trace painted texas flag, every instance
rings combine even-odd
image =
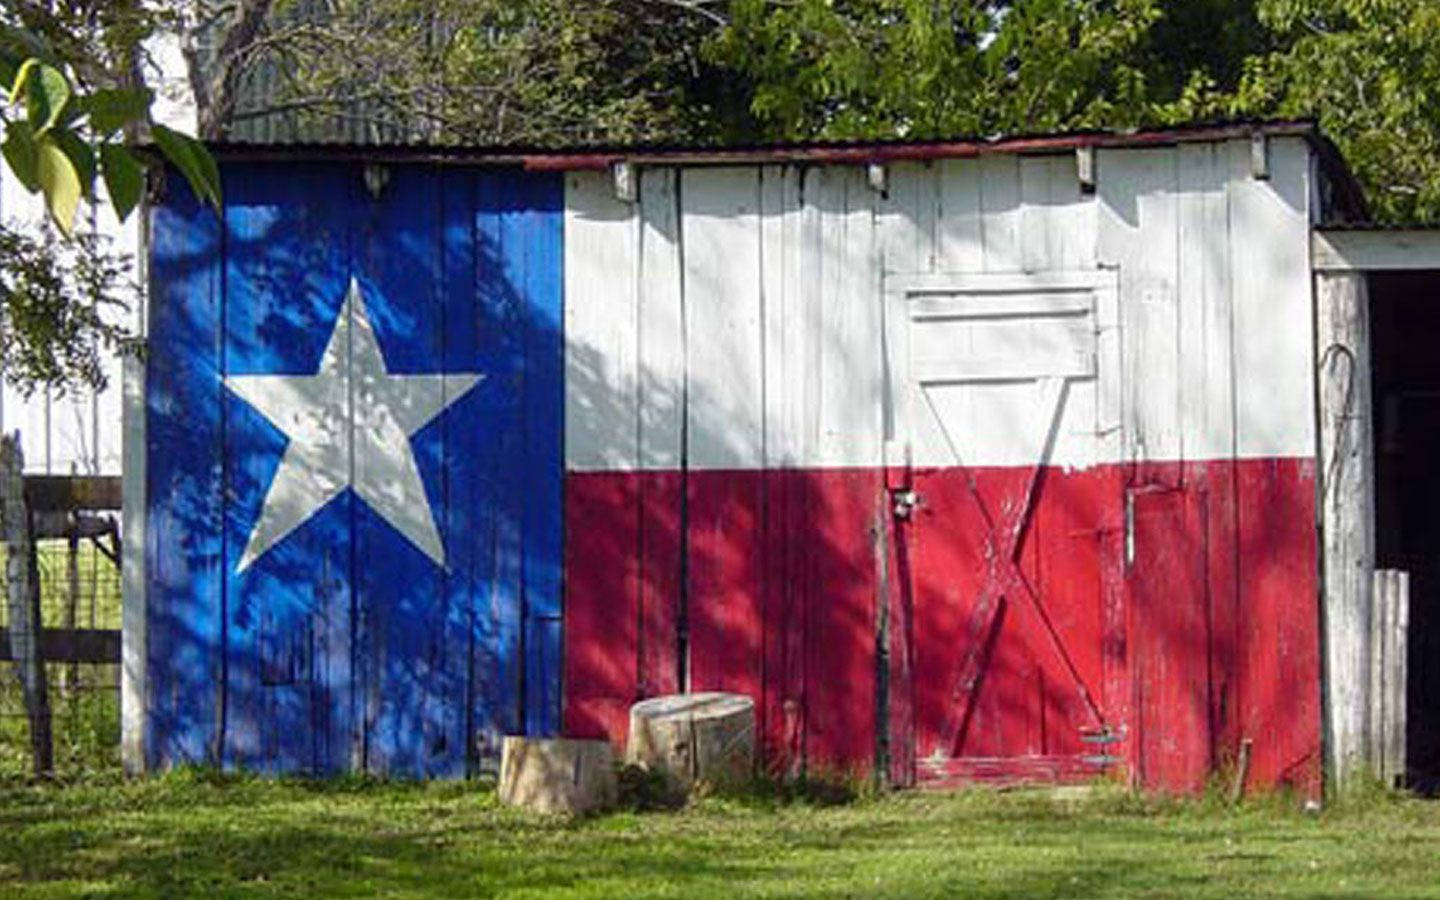
[[[1000,154],[891,165],[878,183],[863,165],[651,165],[621,192],[610,173],[423,162],[388,164],[382,179],[357,162],[226,162],[223,222],[174,185],[155,211],[146,406],[147,752],[153,764],[197,760],[274,771],[343,771],[456,776],[494,769],[501,734],[521,732],[625,741],[631,704],[662,693],[722,689],[754,698],[762,763],[774,772],[885,770],[892,779],[1083,778],[1125,770],[1147,784],[1190,791],[1246,739],[1256,780],[1314,786],[1320,752],[1318,684],[1313,377],[1309,331],[1309,158],[1301,141],[1272,143],[1268,179],[1252,177],[1249,141],[1100,152],[1106,177],[1095,194],[1081,192],[1070,156]]]

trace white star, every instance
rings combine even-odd
[[[397,375],[389,374],[357,282],[353,278],[315,375],[228,375],[223,381],[230,390],[250,404],[289,439],[237,568],[240,573],[347,487],[436,563],[444,567],[445,553],[408,438],[476,384],[484,376],[472,373]]]

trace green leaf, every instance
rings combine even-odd
[[[108,136],[127,124],[144,118],[148,113],[153,97],[152,91],[144,88],[98,90],[86,98],[85,103],[90,115],[90,124],[100,136]]]
[[[32,72],[41,64],[37,59],[31,57],[25,59],[19,66],[9,89],[8,101],[12,104],[18,103]]]
[[[48,132],[48,139],[54,142],[69,158],[80,180],[83,195],[88,198],[93,198],[93,188],[97,170],[96,158],[94,149],[71,130],[57,127]]]
[[[38,151],[33,131],[27,121],[14,121],[7,126],[5,139],[0,148],[9,167],[24,187],[32,193],[39,190],[38,161]]]
[[[28,120],[35,129],[37,136],[42,136],[58,121],[66,104],[71,99],[71,89],[67,78],[59,70],[41,62],[31,70],[24,86]]]
[[[168,160],[180,170],[190,184],[196,196],[210,203],[218,212],[221,205],[221,188],[218,167],[213,158],[200,141],[157,123],[152,126],[152,134],[156,144]]]
[[[101,145],[99,149],[102,173],[111,201],[118,219],[123,222],[138,204],[142,194],[144,183],[144,169],[134,157],[123,145],[108,143]]]
[[[53,140],[41,139],[37,146],[37,171],[40,187],[44,194],[51,217],[64,234],[68,236],[72,233],[74,219],[82,193],[80,176],[70,158]]]

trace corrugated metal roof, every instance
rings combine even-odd
[[[1237,120],[1155,129],[1081,131],[932,140],[782,142],[724,146],[693,144],[651,144],[550,147],[527,145],[466,145],[363,141],[279,141],[234,139],[211,143],[211,149],[219,158],[262,161],[311,160],[420,163],[520,167],[529,170],[601,170],[622,162],[638,165],[856,164],[977,157],[982,155],[1059,153],[1082,148],[1131,148],[1246,139],[1259,135],[1271,137],[1301,137],[1311,144],[1334,191],[1333,212],[1326,221],[1366,222],[1370,219],[1364,195],[1336,147],[1322,134],[1313,120]]]
[[[324,140],[253,140],[237,137],[211,143],[213,151],[228,158],[378,159],[521,166],[543,170],[602,169],[622,160],[636,164],[713,164],[831,162],[857,163],[973,157],[987,154],[1060,152],[1081,147],[1141,147],[1247,138],[1256,134],[1324,140],[1312,120],[1240,120],[1160,129],[1098,130],[921,140],[779,142],[725,145],[687,143],[550,146],[505,144],[469,145],[442,143]]]

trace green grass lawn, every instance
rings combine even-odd
[[[498,806],[493,791],[473,784],[304,783],[182,773],[131,783],[84,783],[70,787],[0,786],[0,896],[142,895],[441,896],[980,896],[1435,896],[1440,893],[1440,804],[1382,795],[1308,815],[1278,797],[1231,809],[1218,802],[1144,800],[1109,787],[1079,798],[1050,791],[909,793],[828,806],[773,800],[704,798],[677,812],[623,812],[576,822],[540,819]]]

